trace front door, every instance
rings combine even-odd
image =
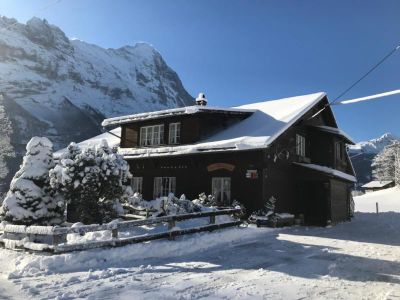
[[[222,206],[229,206],[231,203],[231,178],[227,177],[213,177],[212,180],[212,195],[214,196],[217,203]]]
[[[302,198],[303,209],[305,216],[305,223],[309,225],[326,225],[327,219],[327,212],[328,198],[327,192],[322,182],[308,182],[303,184],[303,200]]]

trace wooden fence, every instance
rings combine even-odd
[[[0,228],[0,244],[3,244],[6,248],[21,249],[31,251],[44,251],[52,253],[61,253],[82,250],[104,247],[116,247],[136,243],[165,238],[173,239],[174,237],[198,232],[215,230],[240,225],[241,221],[237,220],[223,223],[216,223],[216,216],[223,215],[228,215],[240,213],[241,209],[225,209],[214,211],[193,213],[161,217],[139,220],[115,222],[99,225],[85,225],[74,227],[30,226],[8,224]],[[128,230],[134,227],[157,224],[168,223],[168,231],[159,233],[148,234],[123,238],[119,238],[119,232]],[[86,241],[82,243],[67,244],[67,235],[74,233],[83,235],[89,232],[104,231],[107,230],[112,232],[112,239],[108,240],[94,241]],[[174,228],[177,222],[193,219],[209,217],[209,224],[202,226],[182,229]]]

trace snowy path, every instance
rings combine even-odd
[[[175,241],[159,241],[111,249],[101,249],[54,256],[39,256],[0,249],[0,299],[191,299],[396,299],[400,299],[400,202],[395,201],[399,195],[400,190],[393,190],[372,196],[383,203],[389,203],[396,212],[372,213],[357,213],[353,220],[330,228],[296,227],[278,230],[250,228],[238,228],[177,238]],[[362,205],[367,203],[363,197],[356,197],[356,207],[366,210]]]
[[[66,260],[68,265],[64,267],[56,266],[56,257],[48,257],[38,261],[33,255],[29,260],[28,269],[25,265],[22,273],[12,273],[10,282],[30,295],[31,299],[128,299],[198,299],[202,298],[233,299],[319,299],[323,298],[348,299],[400,299],[400,236],[398,232],[400,221],[400,215],[396,213],[387,213],[377,216],[373,214],[359,213],[354,221],[329,228],[311,228],[301,227],[276,230],[250,228],[226,230],[224,234],[232,239],[230,242],[222,241],[218,242],[216,247],[210,245],[203,249],[199,249],[193,244],[194,252],[183,250],[183,255],[175,251],[169,253],[161,250],[165,243],[159,242],[146,245],[153,248],[160,244],[161,258],[148,258],[140,260],[126,260],[120,256],[120,263],[113,263],[114,252],[122,248],[99,251],[90,254],[97,260],[98,268],[89,269],[87,259],[89,252],[69,255]],[[194,238],[206,241],[221,237],[220,233],[214,232],[171,242],[186,248]],[[6,250],[0,250],[0,264],[6,258],[24,266],[26,258],[21,258],[16,254]],[[109,254],[109,262],[100,262],[98,255]],[[127,251],[135,249],[128,246]]]

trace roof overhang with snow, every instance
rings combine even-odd
[[[393,184],[394,181],[371,181],[360,187],[365,188],[382,188],[391,184]]]
[[[223,111],[242,112],[252,112],[249,117],[210,137],[195,144],[146,148],[120,148],[119,151],[126,159],[130,159],[159,156],[179,155],[200,153],[219,152],[260,149],[267,148],[270,144],[290,127],[300,119],[316,105],[327,96],[324,92],[312,94],[262,102],[245,105],[225,110]],[[131,122],[133,120],[147,120],[150,118],[158,118],[165,117],[169,112],[174,113],[189,114],[191,108],[181,108],[178,109],[135,115],[104,120],[103,125],[108,126]],[[204,107],[196,107],[195,111],[198,109],[204,109]]]
[[[302,167],[315,171],[326,174],[326,175],[338,178],[355,183],[357,180],[355,176],[345,173],[335,169],[320,165],[314,164],[293,162],[293,164]]]
[[[350,136],[340,129],[338,128],[327,126],[309,126],[317,130],[324,132],[330,133],[338,136],[343,138],[346,142],[346,143],[351,145],[355,145],[355,143]]]
[[[248,109],[232,108],[223,108],[194,105],[192,106],[170,109],[157,111],[123,116],[106,119],[102,122],[102,126],[105,127],[125,124],[138,122],[147,120],[151,120],[171,117],[183,115],[191,115],[201,113],[220,113],[233,115],[242,114],[249,115],[255,112],[255,110]]]

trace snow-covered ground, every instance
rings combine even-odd
[[[392,211],[400,213],[400,189],[396,187],[391,188],[375,192],[371,192],[355,198],[356,210],[362,212],[376,212],[376,203],[378,203],[378,208],[380,212],[388,212]]]
[[[259,299],[400,299],[400,205],[396,201],[400,196],[400,190],[391,189],[355,198],[357,212],[353,221],[327,228],[307,227],[296,227],[281,229],[273,229],[249,227],[231,229],[182,237],[172,241],[163,240],[111,249],[85,251],[54,256],[43,256],[0,249],[0,299],[107,299]],[[384,207],[388,202],[392,211],[376,214],[374,204],[369,210],[367,203],[377,201]]]

